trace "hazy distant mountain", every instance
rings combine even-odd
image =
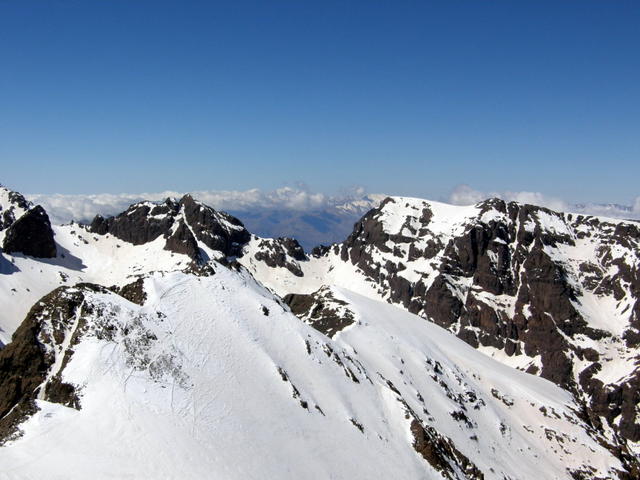
[[[385,197],[384,195],[366,195],[356,200],[344,201],[318,209],[303,210],[281,209],[230,210],[230,213],[240,218],[249,230],[259,236],[274,238],[284,236],[296,238],[303,247],[308,251],[321,244],[326,245],[343,241],[351,232],[355,223],[367,212],[378,205]]]

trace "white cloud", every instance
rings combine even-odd
[[[373,199],[379,200],[384,196],[367,194],[363,187],[355,187],[344,189],[336,196],[311,191],[303,186],[293,187],[286,186],[272,191],[253,189],[243,191],[231,190],[210,190],[189,192],[197,199],[219,210],[242,212],[248,211],[275,210],[312,211],[347,205],[353,201],[352,205],[372,205]],[[66,223],[72,220],[88,222],[98,213],[104,216],[115,215],[125,210],[130,204],[145,200],[161,201],[169,197],[179,198],[186,192],[165,191],[153,193],[127,194],[102,194],[80,195],[42,194],[24,195],[31,201],[44,207],[54,223]],[[640,219],[640,196],[629,206],[611,204],[607,205],[593,204],[576,205],[561,199],[536,192],[506,190],[497,192],[486,192],[474,189],[468,185],[459,185],[451,191],[448,202],[455,205],[470,205],[494,196],[505,200],[544,206],[557,211],[569,211],[615,218]]]
[[[53,223],[65,223],[71,220],[84,221],[91,219],[98,213],[105,215],[113,215],[126,209],[130,204],[143,200],[145,197],[141,195],[123,194],[70,195],[54,194],[49,195],[45,194],[34,194],[32,195],[24,195],[33,203],[42,205],[49,215]]]
[[[504,200],[543,206],[558,211],[566,211],[615,218],[640,219],[640,197],[636,198],[632,206],[613,204],[572,204],[564,200],[537,192],[519,191],[513,191],[485,192],[474,189],[468,185],[462,184],[455,187],[450,194],[448,201],[455,205],[471,205],[486,199],[496,197]]]
[[[257,189],[242,191],[229,190],[225,191],[197,191],[189,192],[193,197],[218,210],[248,211],[270,209],[304,211],[316,210],[340,204],[346,201],[363,198],[366,194],[362,186],[346,190],[340,196],[330,196],[322,193],[312,192],[302,187],[283,187],[272,191],[264,191]],[[145,200],[154,201],[161,201],[169,197],[180,198],[187,192],[163,191],[164,192],[133,194],[98,194],[84,195],[40,194],[24,195],[33,203],[42,205],[47,211],[53,223],[65,223],[73,220],[85,222],[89,221],[97,214],[108,216],[120,213],[133,203]]]
[[[455,187],[452,191],[449,197],[448,202],[454,205],[472,205],[484,200],[489,197],[483,192],[474,189],[468,185],[462,184]]]

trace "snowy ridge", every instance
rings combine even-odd
[[[413,315],[342,290],[334,292],[357,313],[357,322],[333,341],[302,323],[248,276],[219,267],[212,277],[195,277],[184,273],[156,274],[144,281],[148,300],[140,307],[110,293],[86,291],[80,313],[84,326],[60,379],[76,388],[80,409],[37,399],[38,412],[21,425],[22,436],[0,449],[4,475],[20,474],[23,478],[66,478],[70,460],[79,476],[134,476],[140,478],[247,478],[259,477],[276,478],[443,478],[476,478],[479,471],[487,478],[570,478],[573,470],[605,477],[622,468],[619,462],[608,454],[576,416],[570,395],[548,382],[501,366],[437,327]],[[436,428],[438,437],[455,447],[458,463],[444,451],[430,461],[415,451],[415,429]]]
[[[152,271],[167,271],[189,267],[191,260],[185,255],[173,253],[164,249],[164,243],[162,237],[145,245],[134,245],[109,235],[99,236],[88,231],[86,227],[76,224],[53,227],[59,253],[55,259],[41,259],[37,261],[23,255],[13,255],[0,258],[0,302],[3,306],[3,311],[0,317],[0,341],[6,344],[33,304],[40,298],[58,286],[87,282],[110,286],[114,285],[123,286]]]
[[[0,252],[0,342],[0,397],[1,477],[39,478],[65,475],[69,457],[86,477],[199,478],[214,475],[218,478],[569,478],[631,478],[640,473],[638,411],[640,372],[636,364],[640,342],[640,224],[552,211],[494,199],[467,208],[405,197],[388,198],[361,219],[345,242],[306,253],[292,238],[261,238],[249,233],[239,220],[187,197],[157,203],[143,202],[112,218],[97,217],[90,226],[74,224],[51,227],[56,249],[54,258],[36,258],[20,253]]]
[[[460,207],[413,198],[393,197],[382,202],[381,206],[363,217],[347,240],[301,262],[302,278],[295,278],[284,269],[272,269],[256,261],[248,246],[246,256],[239,259],[259,280],[279,295],[313,293],[325,285],[334,285],[356,291],[370,298],[393,303],[440,325],[478,349],[508,365],[544,377],[572,391],[591,413],[593,422],[605,432],[612,445],[622,442],[627,447],[640,454],[640,410],[635,392],[640,388],[640,371],[637,364],[640,342],[640,223],[554,212],[544,208],[493,199],[474,206]]]

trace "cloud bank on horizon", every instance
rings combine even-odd
[[[338,195],[329,195],[317,192],[313,192],[301,187],[283,187],[270,191],[251,189],[243,191],[231,190],[207,190],[190,192],[194,197],[215,209],[235,212],[276,211],[313,212],[339,209],[348,210],[351,205],[362,207],[374,204],[386,195],[370,194],[362,187],[351,188]],[[129,205],[142,201],[162,201],[168,197],[180,197],[188,192],[164,191],[155,193],[89,194],[36,194],[24,195],[31,201],[44,207],[54,223],[66,223],[72,220],[83,222],[88,222],[97,214],[108,216],[117,214],[127,209]],[[455,187],[444,201],[456,205],[471,205],[491,197],[497,197],[505,200],[538,205],[559,211],[565,211],[616,218],[640,219],[640,196],[636,197],[632,205],[606,204],[573,204],[557,197],[548,196],[539,192],[517,191],[501,191],[487,192],[474,189],[468,185],[462,184]],[[361,214],[362,208],[353,208],[354,213]]]
[[[331,196],[323,193],[313,192],[301,187],[290,187],[286,186],[272,191],[264,191],[256,188],[243,191],[231,190],[212,190],[187,192],[165,191],[152,193],[92,194],[25,194],[26,198],[36,204],[40,204],[46,209],[54,223],[66,223],[72,220],[83,222],[89,221],[98,214],[105,216],[115,215],[127,209],[131,204],[143,201],[151,201],[158,202],[170,197],[179,198],[188,193],[200,201],[218,210],[244,212],[271,210],[289,210],[298,212],[322,210],[356,202],[372,201],[361,187],[346,189],[342,195]]]
[[[504,200],[543,206],[556,211],[572,212],[598,216],[626,219],[640,219],[640,196],[635,198],[632,205],[622,205],[613,203],[605,204],[592,203],[580,204],[571,203],[556,197],[545,195],[539,192],[517,191],[485,192],[474,189],[468,185],[462,184],[455,187],[450,194],[448,202],[455,205],[469,205],[477,203],[488,198],[496,197]]]

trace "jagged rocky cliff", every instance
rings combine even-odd
[[[509,357],[529,360],[521,366],[585,398],[591,421],[598,426],[603,422],[623,438],[636,442],[640,440],[640,427],[636,418],[640,387],[640,374],[636,368],[640,311],[640,225],[632,222],[613,222],[591,217],[553,212],[544,208],[493,199],[478,205],[474,214],[452,224],[450,231],[442,231],[442,220],[433,218],[438,212],[426,202],[389,199],[380,208],[369,213],[356,226],[354,232],[340,248],[341,259],[352,263],[387,292],[387,299],[448,329],[473,346],[499,350]]]
[[[635,464],[640,436],[639,412],[640,392],[639,347],[640,223],[561,213],[540,207],[493,199],[471,207],[456,207],[423,200],[397,197],[387,199],[357,222],[352,233],[343,243],[319,250],[302,263],[303,279],[296,285],[283,273],[274,274],[245,262],[258,278],[281,294],[286,293],[294,311],[300,304],[313,305],[312,299],[303,299],[324,283],[340,285],[398,305],[450,331],[469,344],[511,366],[547,379],[570,391],[582,404],[584,417],[596,429],[606,432],[610,447]],[[315,312],[307,309],[308,318],[322,316],[316,306]]]
[[[42,258],[52,258],[56,256],[56,247],[49,217],[43,208],[39,205],[35,206],[30,203],[20,194],[7,189],[0,185],[0,240],[2,240],[2,250],[7,253],[20,254]]]
[[[198,262],[205,262],[209,260],[208,253],[199,247],[199,242],[212,252],[216,252],[216,258],[237,255],[241,246],[249,240],[250,235],[239,220],[223,212],[219,212],[194,200],[189,194],[177,201],[169,198],[163,203],[157,204],[149,202],[134,204],[126,211],[114,217],[104,218],[98,215],[89,226],[91,232],[103,235],[109,233],[117,238],[135,245],[139,245],[151,242],[162,236],[165,240],[164,248],[175,253],[184,254]]]

